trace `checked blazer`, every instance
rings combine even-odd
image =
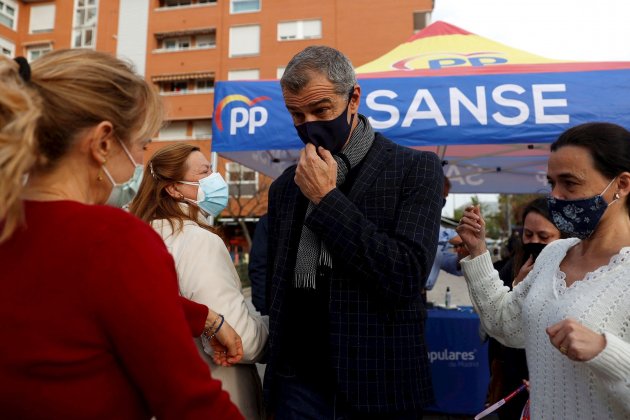
[[[374,143],[362,163],[355,181],[347,196],[337,188],[327,194],[305,220],[306,199],[294,181],[295,167],[287,169],[270,187],[269,197],[268,262],[268,305],[270,312],[269,356],[265,380],[266,403],[273,402],[274,384],[274,370],[279,364],[278,356],[283,337],[285,295],[292,282],[300,234],[303,222],[324,241],[333,259],[333,264],[327,313],[320,314],[322,322],[327,322],[330,333],[328,341],[336,384],[331,384],[356,413],[381,414],[398,411],[418,411],[433,398],[424,334],[425,310],[421,298],[421,289],[431,269],[436,250],[442,202],[443,176],[440,161],[434,153],[417,151],[397,145],[376,132]]]

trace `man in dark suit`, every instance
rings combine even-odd
[[[268,315],[266,304],[267,259],[267,214],[261,216],[256,225],[249,256],[248,273],[251,285],[252,301],[255,308],[263,315]]]
[[[270,312],[269,358],[265,379],[266,401],[276,420],[313,418],[408,419],[421,418],[424,405],[433,400],[424,333],[425,310],[421,298],[421,289],[429,273],[436,251],[442,201],[443,176],[439,159],[432,153],[415,151],[395,144],[373,131],[368,120],[358,113],[361,92],[350,61],[336,49],[321,47],[307,47],[290,61],[281,80],[284,99],[300,137],[306,145],[296,166],[289,168],[272,185],[269,193],[268,248],[268,305]]]

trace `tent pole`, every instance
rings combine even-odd
[[[508,238],[511,237],[512,233],[511,214],[511,194],[506,194],[506,212],[507,230]]]
[[[443,161],[445,156],[446,152],[448,146],[446,145],[440,145],[442,146],[438,146],[437,149],[436,153],[439,157],[441,161]]]

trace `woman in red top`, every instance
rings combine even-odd
[[[159,98],[144,80],[131,71],[129,66],[109,55],[87,50],[64,50],[50,53],[33,64],[32,70],[23,58],[13,61],[0,56],[0,296],[0,379],[0,418],[126,419],[159,418],[195,419],[208,418],[242,418],[216,380],[212,380],[191,339],[186,319],[193,331],[200,334],[207,316],[211,333],[218,328],[206,307],[185,305],[178,295],[175,267],[160,237],[148,226],[132,216],[103,203],[123,204],[141,173],[136,163],[141,160],[143,146],[161,124]],[[231,346],[231,356],[238,359],[238,347]]]

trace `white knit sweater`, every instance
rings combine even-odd
[[[533,269],[523,282],[516,286],[512,292],[504,286],[492,264],[488,252],[475,258],[462,260],[462,266],[473,303],[487,332],[506,346],[526,349],[531,385],[531,419],[630,419],[630,247],[623,248],[611,261],[567,288],[559,266],[569,248],[578,243],[578,239],[558,240],[547,246],[537,259]],[[606,348],[589,362],[572,362],[551,345],[545,328],[567,318],[572,318],[595,331],[605,334]]]

